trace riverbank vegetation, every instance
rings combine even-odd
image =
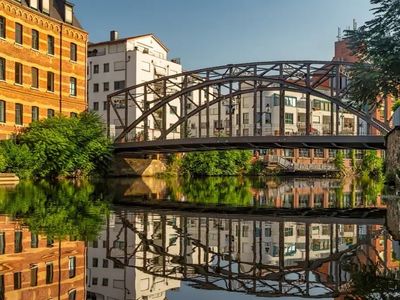
[[[177,172],[177,174],[184,174],[196,177],[207,176],[229,176],[244,175],[250,173],[251,167],[252,151],[236,150],[232,150],[230,151],[218,151],[198,152],[188,153],[181,157],[173,156],[175,157],[170,158],[169,170],[172,171]]]
[[[101,193],[101,191],[96,190],[94,185],[86,181],[82,181],[74,182],[70,181],[50,182],[43,181],[37,182],[23,181],[12,190],[3,188],[0,189],[0,213],[22,220],[23,224],[27,225],[33,233],[46,235],[50,239],[61,240],[68,237],[80,240],[91,240],[96,238],[101,229],[109,210],[109,204]]]
[[[18,135],[11,139],[0,143],[0,171],[16,173],[21,178],[46,178],[69,177],[81,177],[104,173],[111,158],[112,151],[110,142],[104,134],[103,124],[98,116],[92,113],[83,113],[76,117],[70,118],[59,116],[38,121],[32,123]]]

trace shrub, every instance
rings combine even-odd
[[[246,173],[250,168],[250,162],[252,154],[251,151],[231,150],[233,151],[220,151],[198,152],[188,153],[183,157],[182,166],[182,171],[188,173],[193,176],[232,176]]]
[[[7,157],[7,169],[18,174],[21,177],[37,177],[41,178],[46,177],[51,178],[60,177],[73,177],[91,175],[105,170],[111,157],[111,142],[105,137],[102,122],[97,115],[90,113],[84,113],[75,118],[67,118],[63,116],[59,116],[42,120],[37,122],[33,122],[26,130],[17,137],[16,141],[8,141],[3,143],[1,147],[1,153]]]

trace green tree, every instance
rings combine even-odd
[[[10,140],[2,143],[1,148],[1,153],[6,157],[7,165],[7,169],[16,173],[21,177],[37,177],[41,178],[48,177],[52,178],[59,177],[73,177],[90,175],[105,170],[111,158],[111,142],[105,137],[102,123],[100,119],[96,114],[88,113],[84,113],[75,118],[67,118],[63,116],[59,116],[34,122],[21,134],[14,140]]]
[[[399,94],[400,76],[400,5],[398,0],[371,0],[371,4],[375,6],[372,10],[374,15],[373,19],[365,23],[365,25],[355,30],[347,31],[347,36],[350,48],[359,60],[352,69],[351,74],[350,94],[353,101],[359,104],[361,107],[367,104],[375,104],[378,97],[385,98],[391,95],[398,99]]]

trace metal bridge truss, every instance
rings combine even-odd
[[[304,249],[297,251],[305,251],[302,259],[291,259],[290,250],[285,243],[285,221],[279,221],[279,244],[277,256],[273,263],[264,249],[266,236],[259,230],[272,222],[252,218],[248,220],[231,218],[226,220],[210,217],[192,217],[162,213],[154,218],[154,214],[145,211],[118,215],[122,225],[116,240],[108,240],[107,258],[122,267],[131,267],[150,275],[163,278],[188,282],[192,286],[199,289],[237,292],[262,296],[293,296],[311,298],[337,297],[347,292],[350,274],[342,270],[342,260],[347,260],[351,257],[358,259],[358,263],[369,259],[369,254],[376,251],[371,241],[383,232],[378,229],[369,230],[368,234],[362,237],[358,235],[360,230],[356,224],[356,242],[344,248],[340,241],[339,224],[329,224],[330,240],[327,254],[311,258],[312,243],[311,238],[312,223],[303,223],[305,240]],[[133,248],[118,249],[111,246],[125,238],[135,241]],[[243,251],[241,241],[246,238],[251,245],[251,253]],[[369,262],[387,268],[382,260]],[[244,232],[242,225],[247,225],[248,231]],[[211,236],[217,236],[217,242],[211,240]]]
[[[227,122],[225,139],[230,142],[220,144],[220,148],[226,148],[228,143],[232,147],[253,147],[257,146],[239,142],[236,146],[234,141],[241,138],[243,125],[240,101],[243,95],[252,95],[250,113],[254,119],[249,135],[253,138],[268,138],[273,147],[285,147],[285,92],[296,92],[305,95],[305,106],[306,116],[304,133],[292,147],[301,145],[300,141],[305,140],[311,143],[315,137],[312,131],[312,116],[311,96],[327,100],[332,104],[330,109],[329,136],[339,136],[340,112],[347,112],[353,114],[368,124],[369,135],[372,127],[384,135],[390,130],[389,124],[381,122],[373,117],[377,108],[376,106],[361,109],[360,105],[348,100],[348,88],[350,63],[327,61],[275,61],[228,65],[202,69],[164,77],[123,89],[109,95],[107,99],[107,120],[108,132],[110,134],[111,118],[115,118],[117,135],[115,139],[116,144],[123,142],[135,142],[137,148],[141,143],[152,142],[150,148],[167,146],[170,139],[176,139],[187,144],[198,144],[204,139],[208,139],[208,148],[218,147],[218,141],[222,138],[210,130],[210,107],[218,108],[218,126],[222,127],[222,122]],[[269,110],[261,104],[263,91],[276,91],[279,95],[279,134],[272,134],[268,137],[257,129],[263,126],[262,116]],[[197,136],[190,136],[189,120],[197,123]],[[157,129],[157,136],[150,137],[149,131]],[[238,106],[238,119],[234,120],[234,109]],[[222,120],[223,110],[227,109],[226,120]],[[196,150],[196,145],[192,146],[188,145],[188,151]],[[196,143],[186,141],[197,137]],[[153,129],[149,128],[150,119],[154,125]],[[357,143],[358,137],[351,137]],[[169,148],[177,148],[173,143]],[[168,119],[172,115],[173,123]],[[378,143],[383,144],[381,138]],[[387,107],[384,114],[387,115]]]

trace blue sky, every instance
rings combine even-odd
[[[91,41],[96,42],[108,39],[110,30],[118,30],[121,37],[150,33],[155,33],[170,49],[170,58],[180,57],[184,68],[189,69],[233,63],[257,61],[297,59],[331,59],[333,55],[333,46],[336,39],[338,27],[345,28],[351,25],[354,17],[359,25],[372,17],[370,0],[113,0],[73,0],[78,18],[89,33]]]

